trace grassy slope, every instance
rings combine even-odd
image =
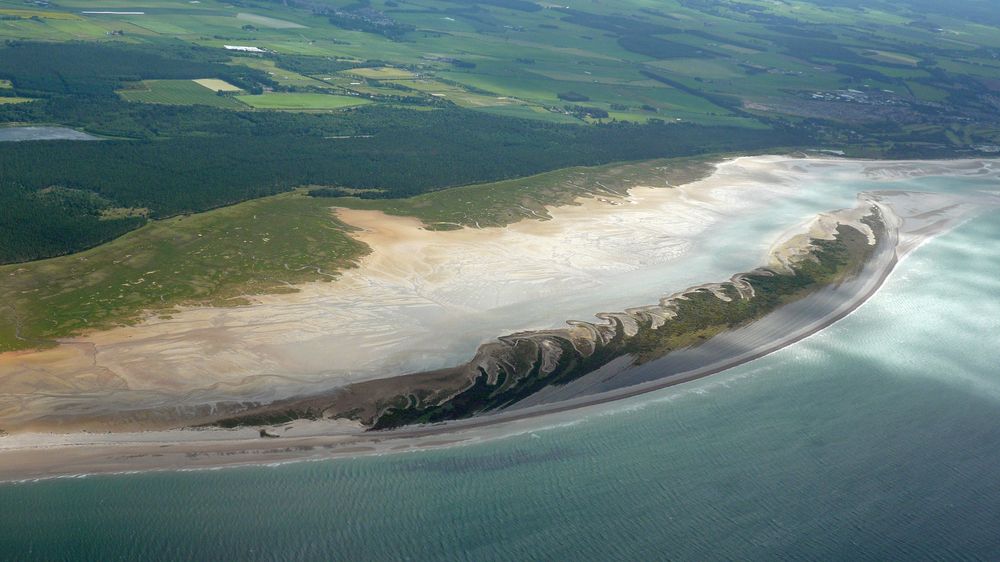
[[[327,280],[367,252],[367,248],[349,236],[346,227],[332,217],[330,206],[383,210],[391,214],[416,216],[435,228],[502,225],[526,218],[544,218],[544,205],[570,204],[577,197],[619,194],[630,186],[678,184],[703,175],[711,168],[703,159],[681,159],[562,170],[518,180],[453,188],[408,199],[364,200],[351,197],[310,197],[301,190],[197,214],[155,221],[112,242],[84,252],[36,262],[0,267],[0,300],[8,304],[0,310],[0,351],[30,348],[91,328],[101,328],[134,321],[146,311],[165,314],[178,305],[195,304],[232,305],[244,303],[247,295],[293,291],[291,284]]]
[[[705,157],[684,159],[663,159],[638,163],[618,164],[596,167],[574,167],[514,180],[460,187],[428,193],[405,199],[376,200],[351,197],[339,197],[328,199],[332,205],[361,209],[375,209],[394,215],[418,217],[433,230],[445,230],[466,227],[484,227],[503,226],[524,219],[548,219],[545,207],[571,204],[577,197],[620,196],[632,187],[639,185],[661,186],[682,184],[706,175],[712,170]]]
[[[298,192],[256,200],[196,215],[153,222],[114,241],[85,252],[32,263],[0,267],[0,298],[7,305],[0,309],[0,350],[34,347],[84,329],[111,326],[136,319],[144,309],[165,312],[177,304],[240,304],[246,295],[288,291],[290,284],[331,279],[330,273],[351,266],[367,249],[346,234],[344,225],[337,223],[322,202]],[[17,325],[24,339],[16,338]]]

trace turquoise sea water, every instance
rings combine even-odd
[[[924,246],[902,263],[882,291],[850,317],[801,343],[720,375],[607,407],[597,413],[559,418],[571,422],[477,445],[380,457],[200,472],[103,476],[0,486],[0,559],[285,560],[389,560],[822,559],[874,560],[995,559],[1000,549],[1000,268],[1000,214],[979,218]]]

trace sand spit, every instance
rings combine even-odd
[[[230,309],[188,309],[168,320],[152,318],[139,325],[90,334],[44,352],[0,355],[0,427],[9,431],[90,429],[95,431],[167,428],[210,420],[245,402],[263,403],[326,391],[352,382],[452,366],[467,360],[481,343],[509,333],[556,328],[567,318],[587,319],[598,310],[616,310],[655,300],[673,287],[663,281],[666,273],[715,235],[715,230],[748,213],[766,213],[771,203],[796,194],[817,174],[886,181],[930,175],[996,176],[989,161],[921,162],[869,162],[781,157],[752,157],[723,162],[712,177],[677,188],[637,187],[623,200],[581,200],[580,205],[549,209],[552,221],[524,221],[502,228],[434,232],[421,229],[418,221],[367,211],[339,210],[341,219],[362,229],[357,235],[374,249],[361,265],[335,282],[307,285],[297,294],[262,297],[254,305]],[[712,277],[729,276],[731,269]]]
[[[625,358],[562,386],[546,388],[515,405],[512,410],[544,412],[546,406],[557,405],[561,409],[577,404],[584,405],[636,395],[711,375],[764,356],[812,335],[850,314],[877,292],[900,260],[919,245],[982,212],[1000,207],[1000,197],[965,197],[928,193],[878,192],[861,194],[861,202],[855,209],[822,215],[809,225],[809,231],[820,240],[839,224],[851,225],[863,232],[867,226],[854,220],[872,205],[879,209],[886,228],[868,261],[856,275],[839,283],[825,287],[803,299],[787,304],[749,325],[725,332],[698,346],[675,351],[659,359],[637,366]],[[777,246],[776,254],[802,256],[803,239],[798,233]]]

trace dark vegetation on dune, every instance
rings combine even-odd
[[[388,400],[375,417],[366,421],[374,429],[388,429],[410,424],[431,423],[464,418],[480,413],[501,409],[516,403],[550,385],[562,385],[594,371],[618,357],[631,354],[637,364],[653,360],[678,349],[699,344],[724,331],[745,325],[766,315],[785,303],[798,299],[859,269],[874,248],[867,243],[866,236],[852,227],[840,226],[835,240],[814,240],[813,258],[798,262],[791,274],[759,269],[743,277],[753,288],[753,296],[742,295],[732,284],[724,284],[724,293],[730,300],[723,300],[706,290],[695,290],[676,302],[676,316],[654,330],[650,320],[641,323],[637,334],[630,337],[617,319],[612,337],[588,354],[581,353],[569,340],[554,338],[562,351],[557,367],[549,372],[543,372],[542,352],[533,345],[521,364],[511,363],[521,368],[508,372],[504,369],[495,379],[481,369],[469,387],[444,401],[427,403],[418,397],[419,392],[405,394]],[[869,223],[878,228],[877,218]]]

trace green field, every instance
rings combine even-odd
[[[345,71],[344,73],[368,79],[387,80],[407,80],[416,78],[417,75],[409,71],[401,69],[389,67],[378,67],[374,68],[361,68]]]
[[[330,89],[336,87],[321,79],[309,77],[293,71],[278,67],[272,59],[244,57],[243,58],[234,59],[233,64],[238,64],[261,70],[267,73],[279,84],[286,87],[299,89],[300,88],[309,89],[313,88]]]
[[[360,97],[335,95],[315,93],[268,93],[260,95],[240,95],[235,98],[252,107],[259,109],[290,110],[313,110],[338,109],[369,104],[369,100]]]
[[[118,93],[125,99],[135,102],[180,105],[203,105],[221,108],[232,109],[246,108],[232,96],[221,96],[209,89],[191,80],[148,80],[143,82],[135,89],[122,90]]]
[[[799,98],[810,91],[852,88],[898,91],[899,104],[912,106],[905,119],[919,122],[943,97],[939,90],[959,87],[963,73],[1000,79],[991,49],[1000,48],[997,19],[969,0],[935,10],[913,0],[858,9],[848,1],[829,5],[808,0],[723,2],[626,0],[568,8],[502,1],[471,2],[468,10],[446,0],[411,0],[404,5],[378,0],[343,24],[294,3],[233,7],[221,1],[147,0],[136,6],[106,1],[99,10],[143,11],[141,15],[81,14],[96,8],[84,0],[62,2],[59,9],[28,8],[12,0],[0,0],[0,12],[11,19],[0,21],[0,38],[55,41],[106,40],[109,33],[122,33],[113,39],[151,45],[175,40],[221,50],[224,45],[252,45],[274,51],[273,55],[234,58],[232,62],[267,70],[289,94],[343,88],[392,104],[399,95],[421,98],[430,106],[447,101],[464,107],[522,117],[553,120],[553,110],[562,111],[561,92],[578,92],[587,98],[584,104],[610,113],[607,119],[641,122],[658,119],[754,126],[750,121],[763,117],[758,111],[743,115],[731,110],[742,103],[767,104],[795,117],[812,113]],[[371,66],[334,73],[281,68],[274,63],[278,56],[297,56],[366,62]],[[326,109],[343,107],[331,100],[245,100],[260,109]],[[193,103],[190,97],[181,94],[125,94],[131,99],[161,103]],[[402,90],[418,77],[433,82],[447,81],[449,90],[434,92],[423,86]],[[683,91],[648,78],[643,71],[655,71],[681,84]],[[877,121],[883,114],[875,107],[857,107],[850,110]],[[330,5],[351,14],[361,5],[345,0],[333,0]],[[578,124],[596,121],[577,111],[563,112]],[[380,27],[365,28],[365,14],[380,14]],[[938,67],[955,76],[905,71]],[[859,30],[875,26],[880,30],[879,42]]]
[[[0,17],[4,16],[20,18],[34,18],[57,20],[79,20],[83,19],[80,15],[51,10],[37,10],[0,7]]]
[[[133,320],[144,310],[166,311],[178,304],[213,304],[223,306],[245,303],[248,295],[289,291],[289,284],[331,279],[329,274],[350,266],[365,251],[363,246],[347,236],[342,226],[335,221],[323,201],[295,192],[194,215],[155,221],[112,242],[75,255],[0,268],[0,298],[10,305],[0,313],[0,351],[37,346],[48,340],[91,328],[106,327]],[[15,338],[15,325],[20,325],[22,339]]]

